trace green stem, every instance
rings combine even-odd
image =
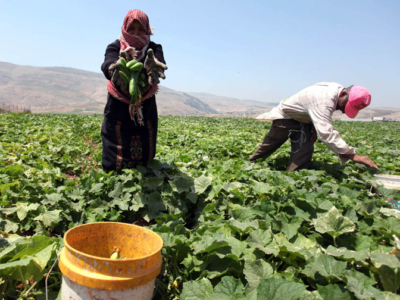
[[[28,297],[30,292],[35,286],[37,283],[36,281],[33,285],[32,283],[32,286],[26,291],[27,292],[23,294],[24,297]]]
[[[23,283],[24,285],[24,289],[20,294],[18,298],[18,300],[20,299],[24,299],[23,298],[27,290],[27,286]]]

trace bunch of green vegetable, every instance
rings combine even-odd
[[[138,86],[145,87],[144,78],[145,80],[145,75],[140,73],[143,68],[143,64],[134,60],[127,62],[122,56],[118,63],[120,69],[119,73],[121,77],[125,82],[125,83],[129,85],[129,92],[131,96],[131,105],[135,105],[138,98],[141,99],[142,95],[140,90]]]

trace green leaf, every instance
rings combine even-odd
[[[400,210],[395,209],[391,209],[383,207],[381,207],[380,210],[380,212],[384,215],[388,217],[395,217],[396,219],[400,219]]]
[[[371,253],[371,260],[375,268],[375,272],[379,275],[380,281],[383,286],[385,291],[389,291],[394,292],[398,290],[400,285],[400,257],[392,255],[381,253]]]
[[[194,180],[194,185],[195,191],[197,194],[201,194],[205,192],[207,188],[211,185],[211,179],[207,177],[203,176],[199,177]]]
[[[323,300],[350,300],[354,299],[350,292],[346,290],[344,285],[340,284],[331,284],[324,286],[318,285],[318,291],[320,295]]]
[[[114,208],[117,204],[121,211],[128,211],[130,202],[131,202],[132,196],[130,193],[127,193],[122,196],[120,195],[119,197],[115,198],[110,202],[110,206]]]
[[[85,191],[83,189],[77,188],[71,191],[71,192],[66,195],[73,200],[81,200],[85,198],[84,195],[85,195]]]
[[[299,300],[323,300],[323,299],[318,291],[308,292],[310,291],[305,291],[299,298]]]
[[[144,218],[148,221],[149,221],[156,218],[158,214],[158,212],[166,210],[166,207],[162,200],[161,194],[158,192],[154,192],[148,195],[144,195],[144,199],[142,199],[142,203],[146,205],[147,205],[148,210],[146,215]]]
[[[331,235],[331,236],[335,238],[343,233],[352,232],[355,230],[355,225],[349,218],[345,217],[340,213],[336,207],[332,207],[332,209],[326,214],[321,217],[314,219],[312,223],[315,227],[316,231],[323,233],[327,233]]]
[[[20,221],[24,220],[27,216],[29,212],[30,211],[34,211],[38,209],[40,205],[41,204],[35,203],[30,204],[26,203],[18,202],[16,206],[16,209],[17,215]]]
[[[332,257],[323,254],[319,254],[308,262],[305,267],[302,273],[306,274],[309,277],[316,279],[316,274],[323,276],[328,283],[332,283],[341,278],[346,267],[346,262],[337,261]]]
[[[251,230],[252,229],[258,229],[259,225],[257,220],[241,222],[236,220],[231,220],[230,222],[230,226],[236,231],[240,233],[245,233]]]
[[[140,208],[144,207],[144,205],[140,196],[137,193],[131,200],[131,205],[129,209],[135,212],[137,212]]]
[[[259,285],[260,279],[266,279],[272,276],[273,276],[273,269],[270,264],[261,259],[262,260],[251,261],[247,260],[245,261],[244,274],[248,283],[251,287],[256,287]]]
[[[238,182],[227,182],[229,183],[224,183],[223,185],[223,189],[229,192],[231,192],[242,187],[242,183]]]
[[[192,248],[194,249],[194,253],[197,254],[209,252],[219,248],[228,246],[229,245],[224,235],[225,234],[220,233],[213,236],[203,236],[201,240],[193,243]]]
[[[255,190],[253,191],[259,194],[268,194],[275,191],[276,189],[277,188],[273,186],[265,183],[259,182],[257,182],[252,185],[252,189]]]
[[[365,261],[368,257],[369,259],[369,254],[366,250],[358,251],[349,250],[343,247],[339,248],[336,248],[330,245],[329,245],[325,252],[328,255],[336,257],[350,262],[355,261]]]
[[[382,294],[377,288],[371,287],[377,282],[371,278],[353,269],[347,271],[345,277],[345,282],[347,282],[347,289],[352,292],[353,292],[357,299],[380,299],[385,300]]]
[[[45,199],[40,202],[44,205],[49,205],[53,206],[57,204],[63,197],[63,195],[58,193],[53,193],[49,195],[46,195],[46,199]]]
[[[47,227],[51,227],[55,226],[61,221],[60,214],[63,211],[61,210],[55,210],[51,211],[46,211],[46,212],[41,214],[35,218],[33,219],[35,220],[42,221],[45,226]]]
[[[157,177],[153,177],[148,179],[144,182],[143,187],[154,190],[158,187],[162,185],[163,181],[164,181],[163,178]]]
[[[175,176],[173,180],[168,183],[171,185],[173,191],[180,193],[187,192],[189,192],[192,185],[192,181],[189,179],[185,177],[181,176]]]
[[[286,236],[288,240],[289,240],[298,233],[298,229],[299,229],[303,221],[303,219],[296,216],[292,217],[289,222],[287,219],[282,222],[281,223],[281,230]]]
[[[47,247],[51,244],[53,243],[52,239],[44,236],[33,236],[25,246],[22,251],[20,251],[14,256],[9,260],[9,262],[21,259],[23,259],[32,255],[39,252]]]
[[[104,184],[102,183],[97,183],[93,185],[89,192],[89,193],[96,194],[101,194],[103,192],[103,188]]]
[[[4,278],[8,276],[12,277],[14,279],[19,280],[23,282],[32,278],[36,281],[40,281],[43,277],[43,271],[51,257],[53,246],[54,245],[50,245],[39,252],[27,258],[11,262],[0,264],[0,277]]]
[[[208,300],[232,300],[245,299],[243,295],[244,286],[240,280],[230,276],[226,276],[221,279],[221,282],[216,285],[213,292],[207,299]]]
[[[274,277],[266,279],[260,279],[260,283],[257,289],[257,299],[280,300],[296,300],[306,291],[306,286],[302,284],[286,280],[282,278]]]
[[[207,300],[207,297],[212,293],[213,289],[211,282],[208,279],[204,278],[197,281],[187,282],[183,282],[183,288],[181,296],[180,294],[180,299],[183,300]]]
[[[16,223],[7,219],[6,220],[2,220],[0,224],[1,228],[7,233],[14,233],[18,231],[19,227],[18,223]]]
[[[279,249],[273,241],[272,234],[270,231],[258,230],[253,230],[250,234],[249,238],[246,241],[249,245],[250,246],[258,249],[264,252],[265,254],[269,254],[278,255],[279,251]]]
[[[400,296],[390,292],[382,292],[382,296],[383,295],[385,300],[400,300]]]
[[[109,192],[108,196],[111,198],[117,198],[121,196],[122,194],[123,188],[123,184],[121,182],[117,182],[114,187],[114,190],[110,192]]]

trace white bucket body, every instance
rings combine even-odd
[[[154,290],[155,283],[155,279],[143,285],[128,289],[112,290],[100,289],[92,288],[84,286],[72,281],[68,278],[66,276],[62,276],[62,283],[61,300],[90,300],[94,299],[99,300],[127,300],[131,299],[138,300],[148,300],[152,299]]]
[[[390,189],[396,189],[400,190],[400,176],[396,175],[382,174],[378,174],[380,175],[374,175],[375,179],[377,180],[379,184],[382,184],[385,188]]]

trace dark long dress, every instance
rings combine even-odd
[[[104,118],[101,131],[103,146],[102,161],[103,169],[108,171],[134,167],[139,164],[145,163],[152,160],[155,156],[158,125],[158,115],[155,95],[142,102],[144,126],[143,127],[131,120],[128,107],[129,105],[115,98],[108,93],[107,103],[104,110]],[[101,69],[108,80],[110,80],[110,76],[108,69],[110,65],[119,59],[120,44],[119,39],[107,46],[104,63],[102,64]],[[150,42],[149,48],[153,49],[154,55],[159,61],[165,64],[161,45]]]

